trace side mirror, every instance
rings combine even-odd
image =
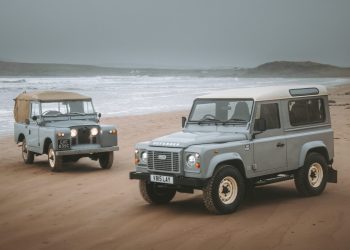
[[[186,117],[182,117],[182,128],[184,128],[187,120]]]
[[[101,113],[98,113],[98,117],[101,118],[102,114],[101,116]]]
[[[264,132],[266,129],[266,120],[263,118],[258,118],[260,119],[255,119],[254,127],[254,131],[260,132]]]
[[[33,116],[32,119],[33,121],[37,121],[37,116]]]
[[[25,124],[28,125],[30,124],[30,120],[29,119],[25,119]]]

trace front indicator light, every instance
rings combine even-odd
[[[57,135],[59,137],[64,137],[65,136],[64,132],[58,132]]]
[[[134,161],[136,165],[138,165],[140,161],[139,156],[139,151],[137,150],[135,150],[134,156],[135,160]]]
[[[113,130],[109,130],[109,134],[116,135],[117,135],[117,130],[115,129],[111,129]]]

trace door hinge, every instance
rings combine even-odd
[[[257,164],[252,164],[251,166],[252,170],[256,171],[257,169]]]

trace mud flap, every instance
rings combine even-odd
[[[337,170],[336,170],[331,167],[329,167],[328,172],[328,178],[327,182],[333,183],[337,183]]]

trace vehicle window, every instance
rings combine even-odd
[[[94,112],[93,106],[91,101],[69,101],[68,103],[67,101],[68,107],[68,109],[70,113],[76,113],[89,114],[93,114]]]
[[[40,114],[40,108],[39,103],[36,103],[32,102],[31,105],[31,113],[30,117],[32,118],[34,116],[39,116]]]
[[[45,115],[49,116],[52,115],[67,114],[67,105],[63,102],[43,102],[41,105],[42,110],[42,114]]]
[[[205,120],[208,121],[212,120],[218,122],[235,122],[246,123],[250,121],[251,113],[253,102],[252,100],[222,100],[224,99],[216,100],[211,100],[203,99],[201,100],[196,100],[193,106],[189,120],[196,122]]]
[[[267,130],[272,129],[276,129],[281,127],[280,125],[279,108],[277,103],[271,103],[267,104],[262,104],[258,106],[257,118],[264,118],[266,122],[266,128]]]
[[[288,105],[289,111],[289,116],[290,122],[292,126],[296,126],[316,123],[320,123],[325,121],[325,117],[324,104],[322,99],[318,98],[319,99],[306,99],[290,101]]]

